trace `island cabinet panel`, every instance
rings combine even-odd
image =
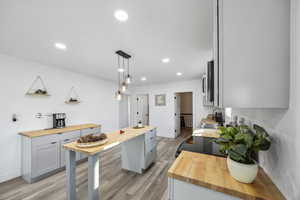
[[[148,131],[144,134],[140,136],[122,143],[122,149],[121,153],[122,161],[122,168],[127,170],[136,172],[137,173],[143,173],[143,170],[147,169],[156,159],[156,129],[151,129],[153,130]]]
[[[199,199],[208,200],[240,200],[242,199],[232,196],[228,195],[224,193],[218,192],[204,187],[200,187],[189,183],[178,180],[172,178],[168,178],[168,192],[169,200],[181,200],[185,199],[194,200],[201,200]]]
[[[221,107],[246,108],[288,108],[289,104],[290,64],[290,1],[286,0],[214,0],[215,4],[214,21],[214,33],[215,89],[215,105]]]

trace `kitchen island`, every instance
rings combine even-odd
[[[187,195],[189,200],[198,200],[201,195],[201,199],[218,200],[236,200],[240,199],[251,200],[257,199],[258,200],[285,200],[285,198],[264,171],[261,167],[255,180],[252,184],[245,184],[237,181],[231,177],[228,171],[226,163],[226,158],[204,154],[185,151],[182,151],[171,167],[168,172],[168,190],[169,200],[177,200],[186,199]]]
[[[67,200],[76,200],[76,153],[82,153],[88,156],[88,200],[99,200],[100,198],[99,194],[100,178],[100,164],[99,157],[102,152],[115,146],[121,144],[122,150],[121,154],[122,162],[122,167],[123,169],[139,173],[141,173],[150,166],[150,164],[154,162],[156,158],[156,127],[147,126],[139,129],[129,128],[121,129],[125,132],[120,135],[120,131],[117,131],[107,134],[108,142],[105,144],[100,146],[88,148],[80,148],[76,146],[76,142],[69,143],[64,145],[66,151],[67,189]]]

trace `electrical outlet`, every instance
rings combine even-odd
[[[18,121],[17,116],[16,114],[13,114],[12,119],[13,122],[17,122]]]

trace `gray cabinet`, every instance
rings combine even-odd
[[[63,145],[68,143],[76,141],[79,138],[73,138],[69,139],[65,139],[64,141],[61,141],[60,150],[60,167],[65,167],[66,163],[66,151],[63,147]],[[79,153],[76,153],[76,161],[79,161],[81,158]]]
[[[289,104],[289,96],[290,54],[290,1],[286,0],[214,0],[214,49],[215,71],[216,84],[215,85],[215,105],[221,107],[248,108],[288,108]]]
[[[37,139],[40,139],[36,141],[35,140],[33,141],[32,150],[32,176],[35,177],[45,174],[59,168],[60,166],[60,144],[58,138],[58,137],[49,138],[48,136],[44,136],[47,138],[42,137]]]
[[[68,143],[76,141],[80,136],[80,130],[78,131],[73,131],[64,133],[60,135],[60,167],[64,167],[65,166],[65,162],[66,156],[65,157],[66,152],[63,147],[63,145]],[[78,153],[76,153],[76,159],[77,161],[80,160],[80,154]]]
[[[80,130],[65,132],[43,136],[31,138],[30,137],[22,136],[22,175],[23,179],[30,183],[34,182],[50,175],[62,169],[65,165],[65,151],[63,147],[64,144],[69,143],[75,141],[82,135],[92,134],[99,133],[101,130],[100,125],[99,127],[91,128]],[[79,161],[86,158],[78,153],[76,155],[76,160]]]

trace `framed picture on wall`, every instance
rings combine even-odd
[[[166,95],[164,94],[158,94],[160,95],[155,95],[155,106],[166,106]]]

